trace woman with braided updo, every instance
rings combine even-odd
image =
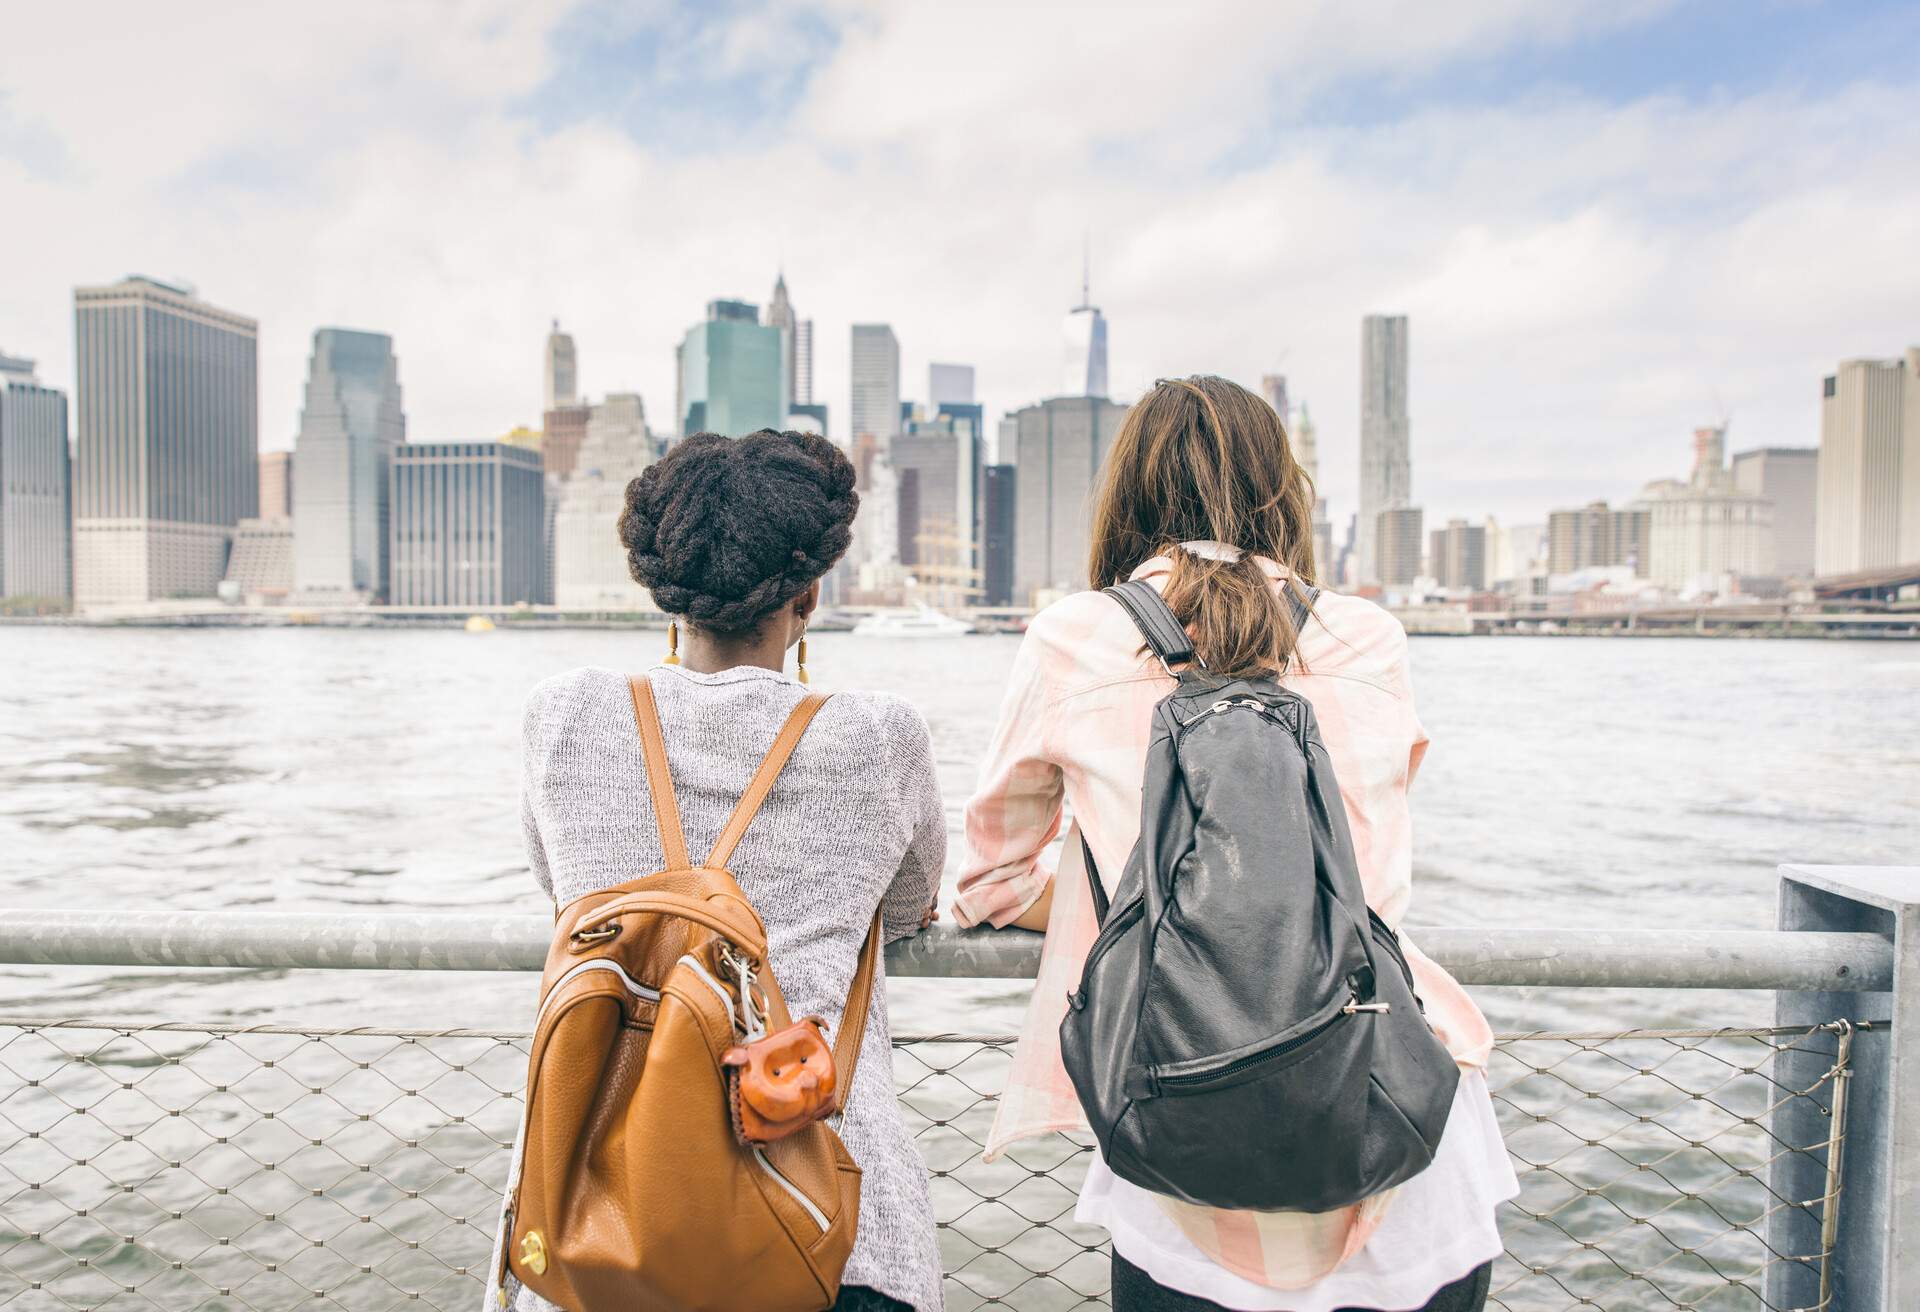
[[[808,690],[785,667],[820,599],[819,581],[846,552],[858,503],[853,467],[837,447],[819,435],[765,430],[735,440],[707,432],[686,438],[629,485],[618,527],[631,572],[676,624],[669,655],[633,688],[622,671],[587,667],[545,680],[529,695],[524,722],[523,820],[529,862],[544,892],[560,905],[668,865],[634,716],[645,690],[657,706],[686,849],[697,859],[712,847],[757,767]],[[945,858],[946,831],[926,724],[912,705],[888,694],[842,691],[820,706],[727,863],[767,927],[771,966],[793,1017],[818,1015],[836,1036],[860,953],[878,912],[886,939],[909,936],[930,921]],[[891,1081],[890,1034],[884,983],[876,979],[839,1134],[863,1173],[856,1237],[836,1309],[931,1312],[942,1307],[941,1279],[926,1171],[901,1120]],[[525,1288],[509,1290],[518,1309],[547,1307]]]

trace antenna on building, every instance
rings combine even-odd
[[[1079,308],[1089,308],[1091,304],[1090,293],[1090,228],[1083,233],[1083,264],[1082,295]]]

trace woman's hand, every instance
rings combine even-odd
[[[939,909],[937,902],[928,907],[921,920],[920,929],[925,930],[939,918]]]

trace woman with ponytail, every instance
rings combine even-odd
[[[1114,441],[1093,511],[1089,576],[1095,589],[1138,578],[1158,586],[1211,675],[1275,674],[1311,703],[1342,791],[1368,904],[1401,932],[1427,1018],[1463,1070],[1455,1102],[1433,1164],[1399,1188],[1331,1213],[1256,1213],[1203,1208],[1151,1193],[1113,1175],[1097,1157],[1091,1165],[1075,1216],[1108,1229],[1113,1241],[1113,1305],[1117,1311],[1240,1309],[1250,1312],[1474,1312],[1484,1306],[1499,1242],[1494,1209],[1517,1191],[1483,1076],[1493,1037],[1481,1013],[1457,982],[1406,939],[1401,924],[1411,897],[1411,833],[1407,791],[1429,743],[1413,708],[1405,635],[1396,619],[1369,601],[1314,588],[1311,480],[1293,457],[1280,417],[1260,398],[1217,376],[1160,382],[1131,409]],[[1069,597],[1035,616],[1023,643],[980,782],[966,813],[966,845],[955,909],[959,922],[1045,930],[1040,974],[986,1152],[989,1161],[1026,1136],[1088,1128],[1060,1056],[1059,1025],[1099,926],[1076,841],[1065,842],[1057,871],[1045,856],[1071,812],[1112,894],[1137,836],[1152,710],[1174,685],[1119,603],[1095,590]],[[1258,1135],[1260,1126],[1221,1126],[1221,1135]],[[1295,598],[1310,605],[1298,631],[1292,619]]]

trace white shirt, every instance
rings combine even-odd
[[[1440,1289],[1500,1255],[1502,1247],[1495,1216],[1498,1205],[1518,1195],[1519,1185],[1501,1138],[1484,1075],[1470,1069],[1462,1072],[1443,1138],[1431,1166],[1398,1188],[1380,1226],[1361,1251],[1312,1284],[1292,1289],[1268,1288],[1236,1275],[1209,1259],[1189,1240],[1153,1193],[1116,1177],[1097,1155],[1091,1164],[1075,1212],[1076,1220],[1107,1228],[1116,1252],[1165,1287],[1245,1312],[1334,1312],[1342,1308],[1418,1309]]]

